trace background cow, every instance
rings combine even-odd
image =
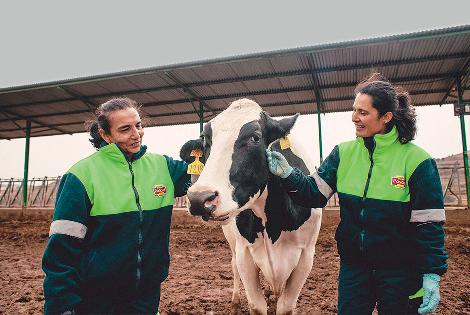
[[[280,179],[269,173],[266,160],[265,151],[268,147],[283,154],[292,165],[307,173],[314,172],[313,164],[296,144],[294,132],[288,136],[290,148],[281,149],[279,138],[286,136],[291,130],[298,115],[278,121],[273,119],[254,102],[247,99],[242,99],[232,103],[228,108],[205,125],[201,139],[188,142],[182,148],[180,154],[184,160],[191,161],[190,151],[199,147],[204,153],[205,167],[197,181],[188,190],[188,207],[191,214],[200,216],[206,221],[222,224],[223,231],[232,251],[232,266],[234,277],[234,289],[232,299],[232,310],[237,313],[240,308],[240,277],[243,282],[251,314],[267,314],[267,304],[260,284],[259,269],[269,284],[274,295],[277,299],[276,314],[290,314],[294,312],[299,294],[311,270],[315,248],[321,222],[321,209],[311,209],[295,205],[281,186]]]

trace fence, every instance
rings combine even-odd
[[[462,206],[467,204],[464,169],[457,160],[455,163],[438,164],[439,171],[445,199],[446,206]],[[41,208],[54,206],[56,192],[60,181],[60,177],[45,177],[43,178],[33,178],[28,181],[28,195],[26,207],[31,208]],[[22,179],[0,179],[0,208],[18,208],[23,207],[23,184]],[[186,197],[176,197],[174,207],[181,208],[186,206]],[[338,194],[334,194],[328,202],[328,206],[333,207],[339,206]]]

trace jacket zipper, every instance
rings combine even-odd
[[[142,253],[143,237],[142,233],[143,225],[143,214],[141,206],[138,192],[135,186],[134,175],[134,173],[132,167],[132,163],[128,161],[128,164],[130,172],[132,176],[132,186],[134,193],[136,201],[136,204],[139,211],[139,219],[138,242],[137,259],[136,282],[136,288],[139,288],[140,283],[141,279],[142,259]]]
[[[365,202],[371,177],[371,175],[374,163],[373,158],[373,151],[374,153],[376,142],[375,144],[375,139],[373,139],[373,145],[372,150],[369,151],[370,166],[369,169],[366,184],[364,190],[363,196],[361,202],[360,220],[362,224],[364,224],[365,220]],[[360,233],[360,251],[364,253],[365,247],[364,242],[365,240],[366,232],[365,230],[364,225]]]

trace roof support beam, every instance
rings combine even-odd
[[[451,82],[446,93],[439,104],[443,104],[451,94],[451,92],[455,89],[453,88],[457,89],[457,85],[461,85],[461,81],[459,83],[458,80],[461,80],[462,75],[463,76],[470,74],[470,58],[469,56],[459,72],[451,80]],[[458,95],[457,98],[459,97]]]
[[[77,99],[81,100],[90,110],[90,111],[94,111],[98,107],[94,102],[87,99],[83,96],[77,93],[71,91],[68,87],[64,86],[58,86],[58,88]]]
[[[49,128],[60,132],[64,134],[69,134],[66,131],[56,127],[53,127],[50,125],[42,123],[34,119],[36,117],[27,117],[20,115],[17,114],[7,110],[0,107],[0,111],[8,114],[11,116],[15,116],[16,118],[9,119],[7,120],[12,120],[13,119],[17,121],[18,120],[24,120],[29,121],[34,123],[45,127],[49,127]],[[23,129],[25,128],[20,128]]]
[[[165,75],[178,85],[185,93],[189,95],[193,98],[198,101],[200,105],[202,105],[212,112],[213,112],[213,109],[209,106],[202,100],[201,100],[199,96],[188,87],[186,86],[171,73],[169,72],[165,72]],[[197,110],[191,102],[191,104],[195,110],[198,114],[199,116],[199,110]],[[204,117],[200,116],[201,120],[202,119]]]

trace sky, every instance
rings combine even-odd
[[[0,2],[0,88],[123,71],[128,70],[276,50],[426,30],[459,25],[470,24],[470,1],[320,1],[164,1],[4,1]],[[56,176],[63,174],[72,164],[94,152],[86,134],[31,138],[29,177]],[[415,143],[427,150],[433,157],[438,158],[462,152],[462,146],[459,119],[453,115],[453,106],[418,107],[418,132]],[[186,140],[198,137],[200,127],[196,125],[145,128],[144,142],[151,151],[177,157],[181,146]],[[322,115],[323,153],[325,157],[337,143],[355,138],[350,112]],[[23,178],[25,139],[0,140],[0,178]],[[299,119],[297,128],[304,130],[302,144],[311,154],[317,166],[319,162],[317,116],[306,115]],[[470,120],[465,118],[467,133],[470,137]]]

